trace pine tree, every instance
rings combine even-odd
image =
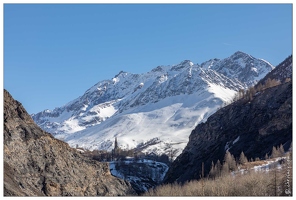
[[[271,158],[275,158],[280,157],[280,153],[278,149],[279,148],[277,148],[274,146],[273,145],[272,151]]]
[[[277,80],[268,78],[266,81],[264,86],[266,87],[264,88],[268,88],[276,86],[280,84],[281,82]]]
[[[263,89],[263,85],[260,83],[256,88],[257,91],[261,92]]]
[[[285,80],[285,84],[286,83],[291,81],[291,78],[286,78]]]
[[[225,162],[222,166],[221,172],[221,176],[225,176],[229,174],[230,170],[229,172],[229,168],[228,163]]]
[[[248,162],[248,160],[244,153],[243,154],[243,150],[240,155],[239,162],[239,164],[243,165]]]
[[[268,160],[269,158],[268,154],[266,152],[265,156],[265,160]]]
[[[226,151],[224,158],[224,162],[222,168],[222,175],[226,175],[227,174],[231,171],[233,171],[237,169],[236,162],[234,156],[228,151]]]
[[[218,160],[216,164],[216,177],[220,177],[221,176],[222,166],[222,165],[219,159]]]
[[[211,178],[215,178],[217,173],[216,170],[216,166],[212,160],[211,167],[209,174],[209,175]]]
[[[271,79],[269,77],[265,82],[265,83],[264,87],[267,88],[271,87]]]
[[[282,143],[278,149],[279,153],[280,156],[284,156],[285,153]]]
[[[249,101],[253,100],[253,96],[255,95],[255,88],[254,87],[250,87],[249,90]]]

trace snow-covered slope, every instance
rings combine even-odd
[[[51,133],[57,138],[64,140],[73,147],[77,146],[89,149],[99,149],[112,150],[115,136],[121,148],[129,148],[142,147],[150,142],[155,145],[146,145],[145,151],[153,151],[160,154],[167,152],[172,148],[183,149],[187,143],[191,130],[199,123],[204,121],[220,107],[231,100],[239,89],[244,89],[258,81],[273,69],[272,65],[261,59],[257,59],[242,52],[237,52],[228,58],[220,60],[213,59],[199,65],[187,60],[172,66],[159,66],[146,73],[140,74],[133,74],[122,71],[112,79],[101,81],[86,91],[83,95],[63,106],[52,111],[48,110],[32,115],[35,122],[46,131]]]

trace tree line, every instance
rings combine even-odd
[[[256,94],[261,92],[269,88],[274,87],[281,84],[281,81],[274,79],[272,79],[268,78],[265,82],[264,84],[259,83],[258,85],[249,87],[247,90],[241,89],[238,92],[233,99],[233,101],[236,101],[240,99],[243,99],[247,101],[252,101],[254,97]],[[291,79],[290,78],[286,78],[285,82],[291,81]]]
[[[228,151],[226,151],[224,158],[222,162],[219,159],[215,164],[212,160],[211,168],[209,174],[209,178],[215,178],[227,175],[232,172],[236,171],[242,167],[243,166],[248,164],[249,162],[260,161],[260,159],[255,157],[255,161],[253,158],[248,159],[245,155],[243,151],[242,151],[240,155],[237,159]],[[285,153],[282,143],[279,147],[274,146],[270,155],[270,157],[267,153],[265,156],[265,160],[275,158],[281,157],[285,155]]]
[[[283,156],[281,166],[274,165],[267,171],[260,171],[250,170],[246,173],[231,173],[232,170],[237,170],[243,166],[248,166],[246,165],[255,166],[263,163],[259,158],[255,158],[256,161],[250,162],[254,160],[246,157],[243,152],[240,155],[237,159],[228,151],[226,152],[222,164],[219,160],[214,164],[212,161],[212,168],[210,174],[206,177],[203,176],[203,162],[202,165],[201,179],[188,181],[183,184],[178,184],[177,182],[170,184],[164,184],[152,189],[150,189],[143,195],[146,196],[293,196],[292,186],[293,182],[292,177],[292,148],[286,153],[284,153],[282,145],[272,148],[271,154],[265,157],[269,159],[276,158]]]
[[[169,154],[162,154],[160,155],[145,153],[133,150],[135,149],[124,150],[120,148],[118,148],[115,150],[110,152],[105,150],[92,150],[94,151],[84,150],[82,154],[92,159],[102,162],[118,161],[127,159],[125,158],[128,157],[132,157],[136,160],[138,160],[144,158],[150,159],[158,162],[162,162],[168,165],[170,165],[172,161],[171,157],[172,157],[173,154],[167,153]]]

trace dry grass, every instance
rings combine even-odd
[[[250,169],[254,167],[254,166],[265,165],[263,164],[268,164],[268,162],[273,162],[277,159],[273,158],[270,158],[272,159],[262,160],[260,160],[251,162],[247,162],[239,167],[242,167],[239,169]]]
[[[255,166],[264,165],[262,164],[266,164],[269,163],[265,160],[262,160],[258,161],[248,162],[242,165],[241,168],[242,169],[250,169],[254,167]]]
[[[151,189],[143,195],[148,196],[267,196],[284,195],[285,186],[284,185],[285,177],[284,172],[277,172],[276,177],[276,185],[275,182],[274,170],[269,172],[251,172],[247,174],[233,176],[229,175],[222,177],[216,178],[215,180],[211,179],[195,181],[188,182],[183,185],[176,184],[169,184],[160,186],[154,189]]]

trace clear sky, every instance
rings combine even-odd
[[[213,58],[226,58],[239,50],[258,58],[262,58],[276,66],[292,53],[292,4],[141,4],[43,4],[4,4],[4,53],[4,88],[8,90],[16,100],[20,101],[30,114],[44,110],[62,106],[68,102],[82,95],[89,88],[99,81],[112,78],[122,70],[133,73],[144,73],[160,65],[170,65],[177,64],[186,59],[198,64]]]

